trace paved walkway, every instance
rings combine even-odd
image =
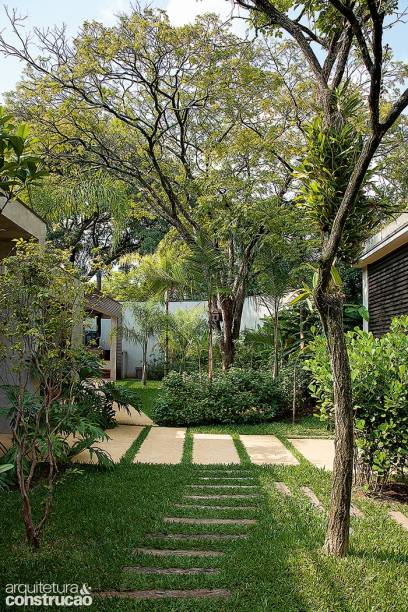
[[[322,468],[331,471],[333,470],[334,452],[334,441],[331,439],[296,439],[294,438],[289,440],[298,451],[309,461],[318,468]]]
[[[276,436],[270,435],[240,435],[240,438],[253,464],[260,465],[271,465],[278,464],[285,465],[299,465],[298,461],[293,455]]]
[[[236,449],[231,435],[221,434],[195,433],[193,436],[193,457],[192,462],[196,464],[240,464],[240,459]]]
[[[154,427],[150,431],[147,437],[142,444],[134,459],[134,463],[174,464],[180,463],[182,459],[186,432],[186,428]]]
[[[123,456],[140,434],[143,429],[142,426],[119,425],[113,429],[107,430],[106,432],[110,439],[106,441],[96,442],[93,446],[97,447],[108,452],[115,463],[118,463]],[[73,463],[98,463],[97,458],[90,453],[89,450],[84,450],[73,458]]]
[[[136,409],[129,405],[128,408],[131,414],[129,414],[124,410],[119,410],[115,401],[113,407],[115,410],[115,418],[118,424],[123,425],[150,426],[156,425],[146,414],[142,412],[138,412]]]

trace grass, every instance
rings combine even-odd
[[[350,553],[347,559],[339,560],[326,556],[322,551],[325,530],[326,514],[317,512],[299,490],[301,486],[311,486],[327,510],[330,491],[330,474],[311,466],[291,445],[287,437],[329,435],[322,423],[313,417],[303,417],[295,423],[280,422],[251,426],[209,426],[188,429],[182,464],[175,466],[155,466],[132,464],[133,457],[150,430],[145,428],[117,466],[109,470],[87,466],[67,477],[56,489],[53,513],[44,533],[41,549],[35,554],[26,547],[20,518],[20,500],[14,490],[0,496],[0,610],[5,584],[43,582],[88,584],[92,590],[222,588],[231,589],[230,600],[177,600],[139,601],[95,598],[91,609],[98,612],[138,610],[176,611],[309,612],[337,611],[364,612],[372,611],[399,612],[408,609],[408,534],[386,516],[390,508],[407,513],[406,506],[396,503],[380,503],[356,494],[355,504],[364,512],[364,519],[354,519]],[[230,433],[233,437],[244,469],[249,469],[259,481],[263,495],[258,503],[258,511],[176,509],[172,504],[180,502],[188,484],[197,483],[197,471],[208,469],[191,465],[193,431]],[[246,528],[248,540],[197,543],[192,540],[177,542],[148,537],[149,533],[237,532],[237,527],[166,525],[163,516],[193,517],[258,518],[258,525]],[[277,435],[298,457],[300,466],[262,468],[250,464],[247,453],[239,439],[239,433],[268,433]],[[132,554],[134,547],[144,547],[217,549],[227,554],[220,558],[158,558]],[[220,575],[185,576],[138,575],[122,569],[132,565],[171,567],[220,567]],[[144,388],[138,380],[119,382],[140,392],[143,411],[150,416],[153,402],[160,389],[160,383],[151,382]],[[283,481],[290,487],[293,497],[283,497],[275,490],[274,481]],[[216,505],[232,505],[230,500],[217,500]]]
[[[329,499],[330,475],[313,467],[303,459],[298,467],[249,467],[259,480],[263,495],[259,503],[258,525],[247,528],[249,539],[230,542],[200,542],[199,547],[226,551],[226,556],[219,559],[153,558],[132,555],[132,549],[137,546],[194,547],[193,540],[180,543],[149,539],[146,534],[154,532],[195,532],[195,526],[165,525],[162,517],[174,515],[198,516],[205,512],[206,516],[243,517],[247,512],[236,510],[223,511],[184,509],[174,509],[173,504],[180,501],[187,484],[196,482],[197,467],[188,463],[191,452],[190,441],[186,441],[184,462],[176,466],[147,466],[130,464],[138,441],[122,462],[110,471],[86,465],[81,473],[71,474],[56,490],[53,514],[44,534],[41,550],[34,554],[26,547],[20,519],[20,503],[16,492],[3,493],[0,498],[0,610],[5,583],[32,583],[36,581],[62,583],[87,583],[93,590],[122,589],[224,587],[233,591],[229,601],[167,600],[149,602],[126,600],[95,600],[91,610],[102,611],[154,610],[201,611],[257,611],[299,612],[303,611],[400,612],[408,609],[408,534],[386,516],[390,507],[406,512],[400,504],[382,504],[366,498],[358,499],[357,504],[364,513],[364,519],[354,519],[350,554],[347,559],[339,560],[327,557],[322,551],[326,517],[315,510],[300,492],[300,486],[310,485],[326,507]],[[133,564],[168,566],[220,566],[221,574],[217,576],[141,576],[122,571],[123,567]],[[278,494],[273,484],[275,480],[284,481],[294,493],[288,498]],[[217,526],[203,530],[236,532],[236,527],[221,528]],[[285,424],[280,430],[281,438],[287,443],[284,433]]]
[[[147,385],[143,386],[140,380],[127,379],[118,381],[116,384],[136,391],[139,395],[142,407],[142,411],[152,419],[152,410],[154,402],[160,391],[161,385],[161,381],[148,381]]]
[[[332,433],[328,431],[326,425],[316,417],[311,416],[297,418],[295,425],[288,421],[280,421],[256,425],[213,425],[191,428],[192,432],[196,431],[207,432],[229,433],[237,437],[238,433],[251,434],[273,434],[279,437],[283,436],[302,437],[331,437]],[[143,386],[139,380],[128,379],[119,381],[115,384],[121,385],[133,390],[137,391],[140,397],[142,411],[153,419],[153,405],[160,392],[161,385],[161,381],[148,381],[147,385]]]

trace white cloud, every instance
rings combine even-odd
[[[169,0],[165,8],[172,24],[177,26],[193,22],[197,16],[207,13],[214,13],[220,16],[221,20],[227,20],[231,15],[238,16],[240,12],[231,0]],[[249,25],[243,20],[239,19],[234,19],[232,25],[232,31],[236,34],[243,36]],[[240,14],[244,15],[245,11]]]
[[[116,16],[123,12],[128,13],[130,10],[130,0],[111,0],[103,5],[100,11],[99,18],[104,24],[109,26],[113,25],[116,21]]]

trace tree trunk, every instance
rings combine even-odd
[[[218,299],[222,315],[222,332],[220,340],[220,345],[222,360],[222,368],[225,371],[231,368],[234,362],[235,354],[235,342],[239,337],[244,300],[243,291],[238,296],[232,297],[219,297]]]
[[[144,341],[142,347],[142,384],[145,386],[147,383],[147,341]]]
[[[165,293],[165,312],[166,316],[165,339],[165,352],[164,373],[166,377],[169,372],[169,324],[168,320],[169,312],[169,293],[167,290]]]
[[[278,378],[279,370],[279,364],[278,360],[279,350],[279,307],[280,301],[275,297],[274,304],[274,357],[272,374],[274,379]]]
[[[213,380],[213,333],[212,312],[211,314],[212,306],[212,301],[210,297],[208,300],[208,378],[210,382]]]
[[[339,294],[330,294],[325,292],[318,295],[315,299],[326,335],[331,362],[333,378],[335,429],[335,453],[332,482],[331,500],[325,544],[325,548],[328,553],[342,558],[347,554],[349,543],[350,512],[353,476],[354,438],[354,424],[352,402],[352,390],[351,375],[343,324],[343,296]]]

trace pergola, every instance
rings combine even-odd
[[[111,381],[122,377],[122,305],[114,299],[103,295],[96,291],[87,298],[86,305],[86,312],[92,317],[101,316],[102,319],[111,319],[110,349],[110,361],[109,368]]]

